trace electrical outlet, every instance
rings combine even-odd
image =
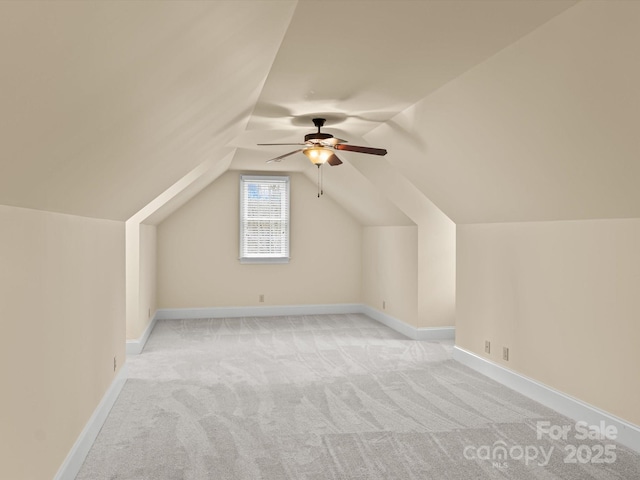
[[[264,294],[260,294],[259,297],[259,302],[262,303],[266,300],[263,299],[265,299],[265,295]]]
[[[503,360],[508,361],[509,361],[509,348],[507,347],[503,347]]]
[[[486,340],[485,343],[485,353],[490,354],[490,341]]]
[[[384,299],[382,302],[382,306],[383,310],[386,309],[386,302]]]

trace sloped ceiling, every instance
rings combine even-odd
[[[288,150],[254,146],[259,142],[298,142],[312,129],[311,117],[327,117],[327,131],[355,143],[388,148],[387,162],[458,223],[640,216],[640,198],[634,187],[638,178],[638,67],[635,51],[640,42],[640,6],[637,2],[511,1],[254,1],[204,2],[0,2],[0,169],[0,203],[95,217],[126,220],[204,162],[230,161],[228,168],[255,171],[302,171],[313,179],[317,170],[299,153],[276,165],[263,162]],[[366,166],[351,167],[354,154],[340,152],[345,165],[326,169],[325,190],[365,224],[406,224],[406,214],[367,182]]]
[[[368,141],[387,145],[391,153],[385,158],[457,223],[473,223],[620,218],[640,217],[640,88],[640,63],[637,52],[640,41],[640,2],[604,2],[588,1],[576,5],[482,63],[466,72],[367,135]],[[397,135],[398,130],[414,131],[419,141],[407,142]]]
[[[176,2],[46,1],[42,2],[0,2],[0,54],[2,69],[0,84],[0,141],[1,149],[0,203],[88,216],[126,220],[204,160],[224,156],[232,150],[226,143],[244,129],[296,5],[291,2]]]

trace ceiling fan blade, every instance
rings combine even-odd
[[[343,163],[335,154],[332,154],[327,161],[328,164],[332,166],[337,166]]]
[[[299,152],[303,151],[303,149],[300,149],[293,151],[279,156],[268,160],[267,159],[266,163],[274,162],[278,162],[284,158]]]
[[[304,143],[259,143],[256,145],[261,146],[288,146],[307,145]]]
[[[343,144],[339,143],[334,146],[335,149],[338,150],[350,151],[360,153],[370,154],[383,156],[387,154],[387,150],[378,148],[360,146],[348,145]]]

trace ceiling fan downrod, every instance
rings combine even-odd
[[[319,135],[321,127],[325,125],[324,124],[326,121],[326,119],[322,118],[313,118],[312,120],[314,125],[316,126],[318,130],[317,132]]]
[[[333,135],[326,133],[321,133],[321,127],[323,127],[325,123],[326,119],[322,118],[313,118],[312,120],[314,124],[317,128],[317,132],[311,133],[305,135],[305,142],[311,142],[316,143],[333,138]]]

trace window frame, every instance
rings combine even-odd
[[[287,175],[281,175],[277,176],[271,175],[240,175],[239,190],[239,258],[240,264],[282,264],[289,263],[290,259],[290,228],[291,224],[290,209],[290,177]],[[252,182],[255,183],[263,182],[267,183],[272,182],[284,183],[286,190],[286,205],[285,220],[286,230],[285,235],[286,247],[286,251],[283,255],[253,256],[247,256],[244,250],[244,244],[245,220],[244,216],[245,210],[245,185]]]

